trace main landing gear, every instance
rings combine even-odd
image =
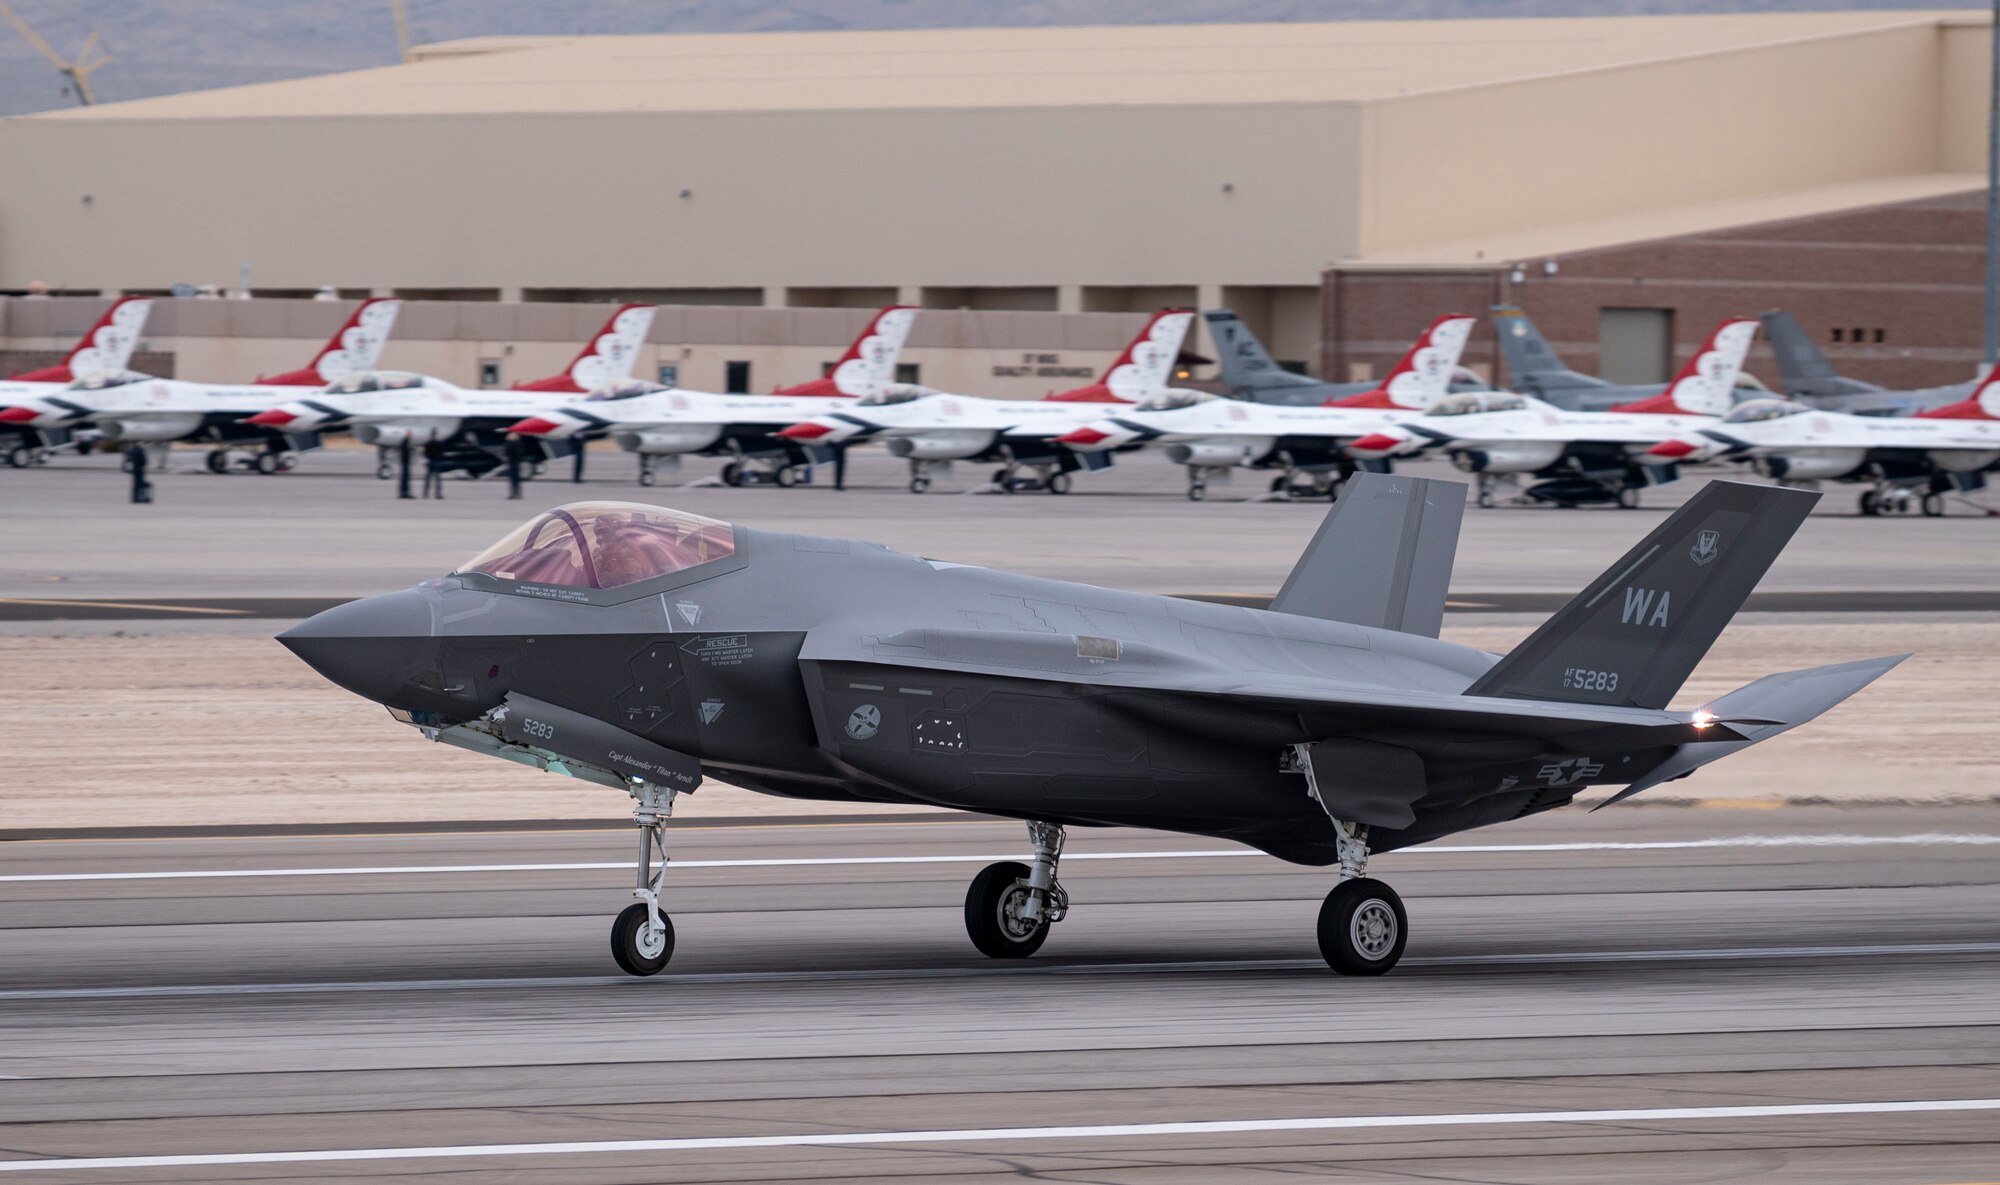
[[[1365,976],[1380,975],[1394,967],[1404,951],[1408,929],[1406,912],[1398,894],[1385,883],[1364,876],[1368,850],[1366,826],[1336,821],[1342,879],[1324,900],[1318,917],[1317,938],[1324,959],[1340,974]]]
[[[622,911],[614,922],[611,937],[612,954],[619,967],[633,976],[655,975],[667,965],[674,951],[675,935],[671,919],[660,909],[660,895],[668,862],[664,844],[664,831],[677,791],[672,788],[637,782],[630,791],[635,799],[634,820],[642,835],[637,867],[637,882],[633,895],[639,900]],[[656,872],[652,861],[656,850],[659,858]]]
[[[1032,821],[1026,825],[1036,852],[1031,866],[1011,861],[986,866],[971,882],[964,906],[968,934],[978,951],[992,958],[1025,958],[1035,953],[1045,941],[1051,926],[1065,918],[1070,901],[1057,879],[1057,867],[1065,837],[1063,826]]]

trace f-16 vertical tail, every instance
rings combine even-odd
[[[65,383],[95,372],[126,369],[154,302],[148,297],[125,296],[114,301],[77,343],[61,363],[11,376],[18,381]]]
[[[1318,380],[1283,369],[1232,309],[1216,309],[1203,312],[1217,355],[1220,379],[1231,391],[1253,396],[1256,391],[1321,385]]]
[[[1614,407],[1612,411],[1666,414],[1725,415],[1734,404],[1736,383],[1760,323],[1754,318],[1732,318],[1721,323],[1659,395]]]
[[[395,298],[371,298],[363,301],[314,357],[306,368],[258,379],[259,383],[276,386],[323,386],[346,376],[374,370],[400,311],[401,301]]]
[[[1478,680],[1465,694],[1664,709],[1804,520],[1819,496],[1816,492],[1714,480]]]
[[[1774,350],[1785,394],[1813,398],[1870,393],[1882,389],[1872,384],[1840,375],[1818,346],[1790,313],[1774,310],[1761,315],[1764,331]]]
[[[1351,479],[1271,604],[1272,611],[1436,637],[1440,631],[1466,497],[1466,486],[1460,482],[1361,472]]]
[[[914,306],[891,305],[879,310],[823,378],[773,390],[774,395],[821,397],[864,397],[878,394],[894,380],[899,357],[918,311]]]
[[[1605,380],[1577,372],[1566,367],[1525,312],[1519,306],[1502,304],[1492,307],[1494,323],[1506,367],[1507,384],[1510,389],[1541,397],[1552,393],[1610,386]]]
[[[1424,411],[1448,393],[1451,381],[1477,318],[1468,315],[1448,314],[1437,319],[1423,332],[1377,388],[1356,395],[1328,400],[1325,407],[1400,408],[1415,411]]]
[[[636,359],[654,320],[655,306],[646,304],[626,304],[617,309],[560,374],[515,385],[516,390],[581,393],[630,379]]]
[[[1046,396],[1046,401],[1069,402],[1137,403],[1155,397],[1165,390],[1194,314],[1191,310],[1164,309],[1155,314],[1107,369],[1098,381],[1086,386]]]

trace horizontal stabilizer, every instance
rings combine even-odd
[[[1810,721],[1861,690],[1910,656],[1903,654],[1770,675],[1739,688],[1698,709],[1696,719],[1732,738],[1680,745],[1663,763],[1599,806],[1614,804],[1661,783],[1685,776],[1701,766]]]
[[[1440,631],[1465,503],[1466,486],[1459,482],[1363,472],[1350,480],[1270,606],[1272,611],[1435,637]]]
[[[1487,696],[1662,709],[1667,705],[1805,519],[1820,495],[1814,492],[1713,480],[1466,690],[1468,696]]]

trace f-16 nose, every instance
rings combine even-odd
[[[421,707],[429,698],[413,683],[436,668],[433,615],[430,599],[417,590],[404,590],[346,603],[320,613],[280,633],[276,639],[332,683],[367,699],[393,707]]]
[[[16,405],[0,407],[0,423],[23,424],[32,422],[39,418],[40,413],[35,409],[29,407]]]
[[[1643,462],[1662,463],[1683,460],[1698,452],[1702,451],[1699,445],[1685,439],[1675,438],[1656,443],[1638,458]]]
[[[836,434],[838,429],[821,421],[809,420],[791,425],[773,434],[779,438],[807,441],[819,440]]]
[[[542,416],[531,416],[508,427],[507,432],[515,434],[537,436],[567,435],[564,424]]]
[[[1360,456],[1384,455],[1400,449],[1405,443],[1405,438],[1384,432],[1375,432],[1361,437],[1352,442],[1348,447],[1350,454]]]
[[[279,428],[290,425],[304,417],[297,412],[280,407],[265,410],[246,418],[244,422],[249,425],[262,427]]]

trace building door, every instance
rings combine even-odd
[[[1630,385],[1664,383],[1671,375],[1673,340],[1673,315],[1670,309],[1605,307],[1600,310],[1600,377],[1615,384]]]
[[[725,363],[725,393],[734,394],[746,394],[750,392],[750,362],[732,360]]]

